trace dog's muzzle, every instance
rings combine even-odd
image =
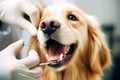
[[[59,39],[53,36],[54,34],[57,34],[57,36],[59,37],[60,35],[58,34],[57,33],[57,30],[59,30],[61,26],[60,22],[55,19],[49,18],[45,18],[47,19],[43,19],[40,23],[40,28],[43,33],[44,34],[46,35],[43,35],[48,37],[49,38],[45,41],[46,47],[45,45],[47,52],[46,57],[48,61],[52,63],[52,64],[47,65],[53,68],[58,68],[64,65],[69,61],[73,54],[75,50],[76,44],[72,43],[68,45],[64,44],[61,43]]]

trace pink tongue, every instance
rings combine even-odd
[[[55,42],[51,42],[49,45],[48,50],[48,61],[55,61],[59,60],[60,56],[61,53],[65,54],[65,52],[67,48],[67,46],[65,45],[63,45],[59,43]]]

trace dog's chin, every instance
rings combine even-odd
[[[51,63],[48,65],[51,69],[52,68],[57,71],[60,71],[66,68],[67,65],[69,65],[70,61],[71,63],[72,57],[73,56],[77,45],[75,43],[69,44],[71,45],[66,45],[62,44],[59,42],[55,40],[51,39],[50,39],[46,41],[46,48],[47,52],[46,56],[47,60]]]

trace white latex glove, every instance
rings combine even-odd
[[[11,24],[15,26],[18,26],[25,29],[31,33],[32,35],[36,35],[37,33],[37,31],[35,27],[36,26],[38,25],[40,17],[40,11],[43,9],[44,5],[40,5],[43,3],[42,0],[0,0],[0,20],[7,23]],[[30,18],[30,21],[26,20],[23,16],[23,13],[27,14]]]
[[[42,74],[42,69],[38,66],[37,65],[39,64],[40,60],[38,54],[33,50],[30,51],[28,57],[21,59],[19,60],[15,58],[17,57],[15,57],[17,53],[20,53],[18,52],[22,49],[23,45],[23,42],[24,44],[23,40],[20,40],[18,41],[14,43],[13,43],[6,48],[2,51],[0,53],[0,80],[40,80],[41,72]]]

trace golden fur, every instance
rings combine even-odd
[[[76,43],[77,45],[76,50],[75,48],[74,54],[70,60],[63,66],[59,69],[50,68],[49,66],[45,66],[41,68],[43,68],[43,72],[42,77],[41,75],[42,80],[98,80],[101,78],[99,77],[103,75],[103,69],[109,65],[111,64],[111,60],[110,51],[105,41],[105,38],[103,33],[100,28],[98,23],[95,18],[91,16],[86,14],[82,11],[76,7],[70,4],[63,4],[59,5],[54,5],[46,7],[42,12],[40,22],[45,19],[48,18],[53,18],[59,21],[61,25],[61,29],[56,32],[55,33],[55,38],[59,40],[61,43],[66,44]],[[38,26],[38,35],[31,38],[31,43],[34,47],[35,50],[39,53],[40,57],[40,63],[47,62],[45,55],[47,52],[44,46],[44,40],[47,38],[45,38],[43,33],[40,30]],[[67,15],[72,14],[76,17],[76,20],[74,21],[68,19],[67,16]]]

